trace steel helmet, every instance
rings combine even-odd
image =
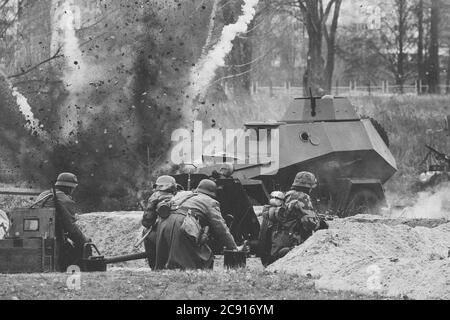
[[[285,194],[283,192],[279,191],[275,191],[271,193],[270,196],[273,199],[277,199],[283,201],[285,200]]]
[[[76,175],[71,173],[61,173],[58,177],[56,182],[55,185],[56,186],[62,186],[67,187],[74,188],[78,186],[78,180]]]
[[[317,183],[318,183],[316,178],[315,175],[309,172],[299,172],[296,176],[293,184],[292,187],[303,187],[312,189],[316,187],[317,187]]]
[[[201,193],[209,196],[213,198],[216,198],[217,184],[211,180],[207,179],[200,181],[200,183],[196,191],[197,193]]]
[[[171,176],[166,175],[164,176],[160,176],[157,180],[153,187],[158,190],[163,190],[176,189],[177,184],[175,178],[174,178]]]

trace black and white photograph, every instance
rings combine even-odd
[[[249,317],[256,318],[282,318],[283,303],[310,301],[450,300],[450,0],[0,0],[0,301],[62,300],[67,301],[119,300],[151,302],[152,311],[164,305],[165,314],[179,318]]]

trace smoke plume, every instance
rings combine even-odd
[[[225,57],[232,51],[233,45],[232,43],[238,34],[247,32],[248,28],[256,13],[256,7],[260,0],[245,0],[242,9],[242,14],[238,19],[236,23],[225,26],[223,30],[219,41],[207,54],[202,56],[196,66],[191,70],[190,79],[190,87],[188,91],[189,96],[192,101],[198,98],[203,99],[206,93],[208,87],[215,77],[216,71],[219,67],[225,66]]]
[[[58,36],[58,45],[60,45],[65,58],[64,79],[65,85],[69,95],[66,100],[65,107],[60,114],[60,119],[62,131],[61,135],[65,141],[77,135],[79,124],[79,112],[78,97],[85,89],[85,85],[88,81],[86,72],[87,66],[84,60],[82,52],[80,48],[79,40],[76,34],[76,25],[80,24],[79,8],[75,6],[73,0],[66,0],[58,7],[56,7],[55,24]]]
[[[25,125],[26,129],[32,130],[41,140],[48,140],[49,138],[48,134],[44,131],[43,126],[40,122],[35,116],[30,105],[27,100],[18,90],[8,79],[6,75],[0,69],[0,76],[6,83],[9,88],[11,94],[14,98],[18,109],[25,119],[26,123]]]

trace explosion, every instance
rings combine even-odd
[[[58,46],[60,45],[65,58],[64,78],[64,82],[69,94],[66,100],[66,108],[60,112],[61,134],[64,141],[68,141],[70,137],[76,136],[79,125],[79,109],[77,96],[83,93],[87,79],[86,78],[87,66],[83,59],[83,55],[79,44],[79,40],[76,34],[76,27],[80,25],[79,8],[74,5],[74,0],[65,0],[60,6],[55,7],[55,17],[54,26],[56,30]]]

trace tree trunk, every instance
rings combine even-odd
[[[323,95],[325,89],[324,72],[324,61],[322,54],[323,26],[319,16],[318,1],[307,1],[308,10],[304,14],[306,22],[306,28],[308,32],[309,38],[307,66],[304,78],[304,86],[305,94],[309,95],[310,89],[314,95]]]
[[[404,70],[405,52],[406,31],[407,25],[406,8],[407,10],[406,0],[398,0],[398,19],[399,17],[398,26],[399,30],[398,41],[398,48],[399,52],[397,58],[397,68],[396,83],[400,88],[400,93],[403,94],[404,92],[405,74]]]
[[[418,29],[418,43],[417,47],[418,51],[417,56],[417,60],[418,84],[418,90],[419,94],[422,94],[422,84],[425,78],[424,57],[424,5],[423,0],[419,0],[417,9]]]
[[[440,0],[432,0],[431,11],[431,17],[430,40],[430,47],[429,52],[430,56],[429,71],[428,70],[429,75],[428,79],[429,89],[430,93],[439,93],[439,78],[440,74],[439,55],[439,34],[440,12]]]
[[[334,12],[329,34],[327,36],[327,60],[325,69],[326,89],[327,94],[331,94],[332,92],[333,75],[334,71],[335,63],[336,39],[336,35],[338,26],[339,17],[342,0],[337,0],[335,4]]]
[[[447,65],[446,82],[446,94],[449,94],[450,92],[450,46],[449,49],[449,55],[447,59]]]

